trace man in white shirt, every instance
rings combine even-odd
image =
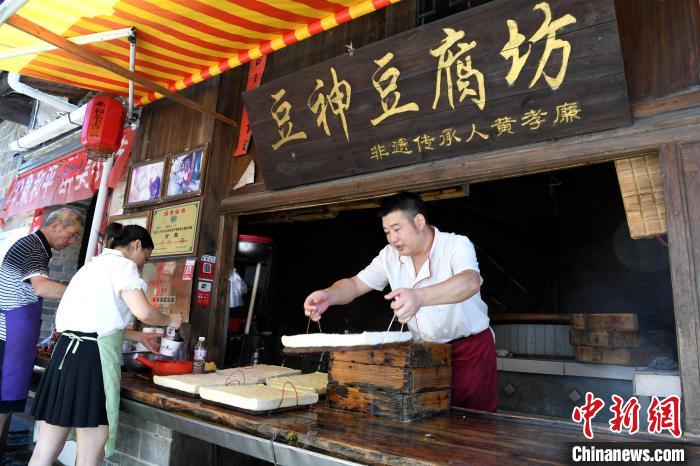
[[[466,236],[442,232],[428,224],[425,205],[418,194],[403,192],[384,200],[380,213],[388,244],[363,271],[352,277],[341,279],[328,288],[315,291],[307,297],[304,304],[305,314],[317,322],[329,306],[346,304],[372,290],[382,291],[388,283],[393,291],[385,295],[399,322],[407,324],[414,336],[414,340],[452,344],[452,405],[486,411],[495,411],[497,403],[497,376],[494,338],[489,326],[487,307],[480,295],[481,278],[473,245]]]

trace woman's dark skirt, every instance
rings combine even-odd
[[[42,420],[52,425],[64,427],[96,427],[100,425],[108,425],[106,409],[106,402],[99,349],[96,341],[84,340],[79,343],[78,350],[73,354],[73,348],[77,341],[72,344],[70,349],[66,354],[70,339],[63,334],[55,345],[49,365],[44,374],[37,389],[35,401],[32,408],[32,414],[36,420]],[[87,333],[67,331],[78,336],[96,337],[97,333]],[[59,368],[63,360],[63,367]]]

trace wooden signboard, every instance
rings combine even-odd
[[[191,271],[186,270],[187,257],[174,260],[153,262],[147,262],[143,268],[142,277],[148,286],[147,294],[150,304],[163,313],[170,314],[182,312],[183,316],[183,322],[188,322],[190,309],[193,283]]]
[[[458,155],[487,151],[592,132],[625,125],[631,121],[614,4],[613,0],[574,1],[552,0],[548,2],[497,0],[378,42],[266,84],[243,94],[267,188],[275,189],[349,176]]]

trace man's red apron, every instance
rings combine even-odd
[[[452,343],[452,382],[451,405],[456,406],[490,412],[495,412],[498,401],[498,390],[495,346],[491,330],[487,328],[483,331]]]

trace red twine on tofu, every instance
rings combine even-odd
[[[279,409],[282,405],[284,399],[285,393],[285,388],[287,384],[291,385],[295,392],[296,398],[296,406],[299,406],[299,397],[297,389],[291,381],[286,381],[283,385],[281,389],[282,391],[282,397],[278,406],[276,409]]]
[[[238,385],[245,385],[245,373],[241,370],[237,370],[233,372],[226,378],[224,386],[228,386],[234,382],[237,382]],[[230,380],[233,375],[239,373],[241,374],[243,378],[243,382],[241,384],[241,380],[238,379]]]

